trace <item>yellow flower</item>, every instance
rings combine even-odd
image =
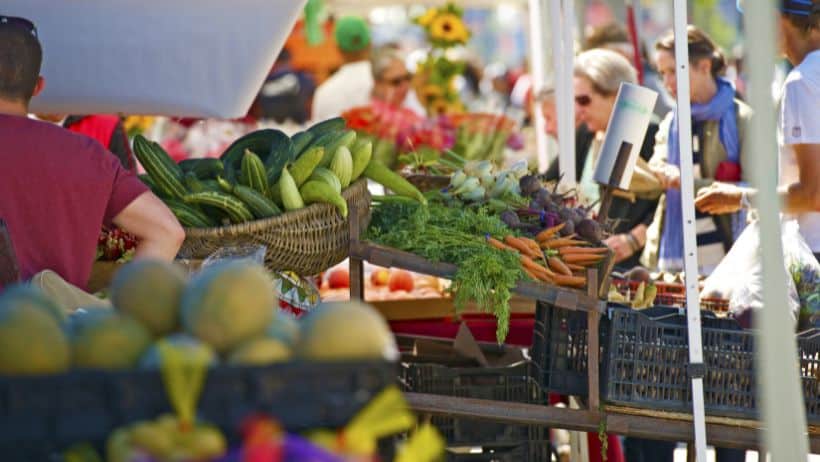
[[[444,92],[442,88],[436,85],[431,84],[427,84],[422,87],[420,96],[421,96],[423,102],[429,104],[443,96]]]
[[[153,125],[155,118],[151,116],[127,116],[123,122],[123,127],[127,133],[143,133],[149,130]]]
[[[448,114],[451,108],[451,103],[444,99],[440,98],[430,103],[428,107],[428,111],[433,115],[441,115]]]
[[[416,20],[419,25],[426,27],[433,21],[438,14],[438,10],[435,8],[429,8],[423,15],[419,16]]]
[[[458,16],[449,13],[437,16],[432,22],[430,26],[430,34],[433,39],[448,42],[465,42],[469,37],[469,32],[463,22]]]

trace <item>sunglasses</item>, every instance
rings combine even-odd
[[[13,26],[20,27],[24,29],[36,38],[38,36],[36,28],[32,22],[24,18],[18,17],[0,16],[0,26],[8,25]]]
[[[575,97],[575,103],[581,107],[585,107],[591,104],[591,97],[588,95],[579,95]]]
[[[393,87],[397,87],[412,80],[412,75],[408,74],[402,76],[390,79],[385,79],[384,82]]]

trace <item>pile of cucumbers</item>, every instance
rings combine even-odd
[[[290,137],[281,131],[273,129],[258,130],[243,136],[230,145],[219,158],[188,159],[176,164],[159,145],[139,135],[134,140],[134,153],[147,173],[139,177],[158,196],[162,199],[185,227],[200,228],[217,227],[273,217],[316,203],[326,203],[334,206],[343,218],[347,218],[348,206],[341,193],[353,182],[363,176],[380,184],[397,194],[425,202],[425,198],[418,189],[384,165],[372,159],[372,141],[357,138],[356,132],[347,128],[343,118],[333,118],[319,123]]]

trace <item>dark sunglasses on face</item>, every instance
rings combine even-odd
[[[37,30],[33,23],[25,18],[5,16],[0,16],[0,27],[7,26],[21,27],[30,33],[35,37],[37,37]]]
[[[588,95],[579,95],[575,97],[575,103],[581,107],[585,107],[591,104],[591,97]]]
[[[384,82],[393,87],[397,87],[412,80],[412,75],[406,73],[406,75],[389,79],[385,79]]]

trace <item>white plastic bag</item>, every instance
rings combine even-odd
[[[734,317],[748,322],[750,311],[763,308],[763,275],[761,263],[759,228],[758,223],[754,222],[748,225],[720,264],[705,282],[702,295],[706,297],[718,296],[730,300],[729,306],[730,312]],[[795,220],[781,222],[781,234],[784,256],[784,268],[787,273],[788,304],[784,309],[796,323],[801,310],[801,299],[804,303],[809,298],[806,294],[799,294],[794,278],[800,274],[813,276],[820,274],[820,266],[799,231],[799,225]]]

